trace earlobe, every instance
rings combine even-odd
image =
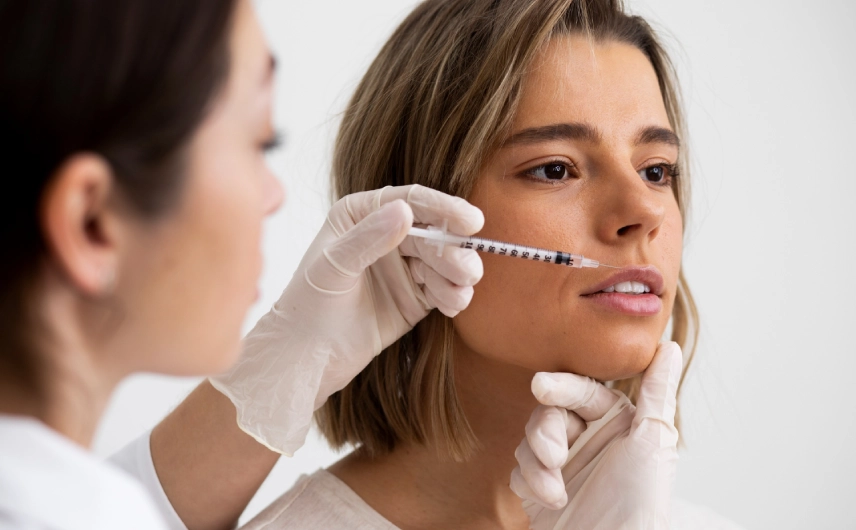
[[[115,193],[115,180],[109,164],[99,155],[92,153],[81,153],[71,157],[64,162],[53,176],[43,195],[40,212],[40,220],[50,261],[75,288],[90,296],[102,296],[111,292],[115,284],[119,262],[118,255],[118,234],[115,225],[115,206],[110,199]]]

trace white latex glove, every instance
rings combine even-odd
[[[519,466],[512,472],[511,487],[524,501],[523,505],[530,519],[530,528],[537,530],[557,529],[668,530],[670,518],[670,499],[676,471],[678,433],[674,425],[676,394],[682,366],[681,349],[675,342],[662,343],[643,376],[636,408],[621,392],[611,390],[589,378],[567,373],[539,373],[533,378],[532,389],[541,406],[535,409],[526,428],[526,437],[515,452]]]
[[[376,355],[411,329],[435,307],[451,318],[468,305],[475,284],[483,274],[481,258],[472,250],[447,246],[439,257],[436,248],[415,237],[404,238],[413,223],[439,225],[447,218],[450,230],[468,236],[480,230],[484,221],[481,211],[464,200],[419,185],[401,187],[392,187],[345,196],[333,206],[324,224],[277,303],[244,339],[242,357],[228,373],[210,379],[213,386],[230,398],[236,407],[239,427],[269,448],[291,456],[304,442],[314,413],[332,394],[346,386]]]

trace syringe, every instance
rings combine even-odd
[[[442,255],[444,246],[456,246],[496,255],[514,257],[534,261],[564,265],[575,268],[595,268],[602,267],[619,268],[610,265],[602,264],[595,260],[586,258],[582,255],[544,249],[473,236],[461,236],[447,231],[448,222],[446,220],[442,227],[428,226],[427,229],[414,227],[410,228],[408,235],[416,237],[424,238],[426,243],[437,247],[437,256]]]

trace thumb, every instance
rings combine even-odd
[[[347,231],[328,247],[323,252],[307,270],[307,279],[316,287],[320,289],[335,292],[347,291],[355,285],[361,273],[380,258],[392,251],[404,240],[413,222],[413,214],[411,208],[401,199],[386,204],[367,216]]]
[[[682,369],[682,350],[675,342],[662,342],[659,347],[651,363],[643,375],[639,395],[637,399],[637,409],[630,431],[637,436],[641,436],[659,445],[677,443],[677,432],[674,426],[676,407],[676,395]]]

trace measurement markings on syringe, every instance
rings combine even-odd
[[[551,251],[536,247],[531,247],[472,236],[463,236],[447,232],[445,221],[443,227],[439,228],[430,226],[426,228],[412,227],[408,233],[412,236],[422,238],[430,245],[437,247],[437,256],[442,255],[442,248],[446,245],[458,246],[462,248],[503,256],[515,257],[527,260],[558,264],[576,268],[597,268],[601,266],[614,267],[609,265],[600,264],[598,261],[586,258],[581,255],[568,253],[555,250]]]
[[[561,256],[554,256],[550,251],[535,247],[521,247],[500,241],[495,241],[491,240],[491,244],[486,244],[479,241],[476,245],[474,241],[470,240],[460,244],[460,248],[470,249],[474,249],[478,251],[500,255],[506,255],[534,261],[553,262],[560,263],[556,258],[561,258]]]

